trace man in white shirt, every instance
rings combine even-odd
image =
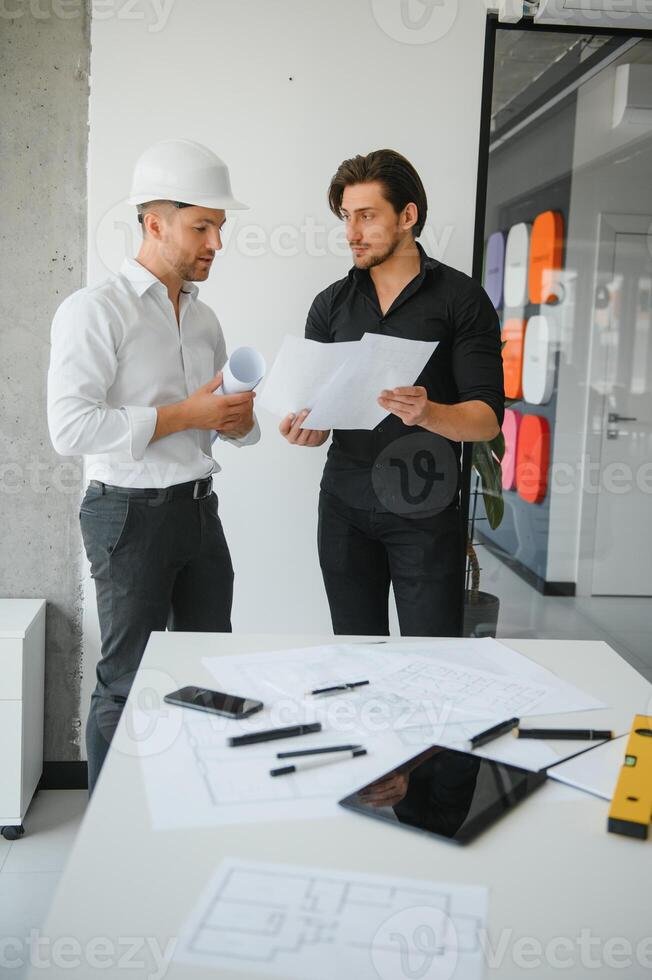
[[[233,198],[227,166],[207,148],[187,140],[165,140],[147,149],[137,161],[129,203],[136,205],[144,236],[137,258],[124,260],[119,274],[94,287],[80,289],[61,304],[54,317],[48,387],[48,421],[54,448],[63,455],[84,454],[89,484],[80,509],[81,530],[96,589],[102,648],[86,731],[90,793],[92,792],[151,631],[164,629],[230,631],[234,574],[212,487],[212,473],[220,470],[210,450],[215,433],[237,445],[252,445],[261,436],[253,412],[254,393],[215,394],[227,356],[221,327],[213,311],[198,299],[196,282],[207,280],[215,253],[222,248],[221,231],[227,210],[246,207]]]

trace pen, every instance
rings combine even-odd
[[[320,767],[349,758],[352,758],[368,754],[364,748],[358,748],[344,755],[340,753],[335,753],[327,755],[322,755],[321,757],[296,763],[286,766],[270,770],[270,776],[274,777]]]
[[[229,746],[239,746],[302,735],[321,731],[322,727],[320,721],[315,723],[305,724],[249,733],[237,736],[230,737],[227,741]]]
[[[351,751],[362,747],[357,744],[351,744],[349,745],[342,745],[293,751],[281,752],[277,753],[277,759],[289,758],[329,753],[333,753],[345,751]]]
[[[468,746],[472,750],[481,746],[507,733],[519,724],[519,718],[515,717],[500,723],[492,727],[473,736],[468,742]]]
[[[316,695],[338,691],[342,691],[352,689],[370,684],[369,679],[355,682],[342,683],[306,692],[307,695]]]
[[[528,729],[518,728],[514,733],[515,737],[521,738],[544,739],[581,740],[609,740],[613,738],[613,732],[609,730],[577,729]]]

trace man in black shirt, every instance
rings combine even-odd
[[[335,633],[388,635],[388,586],[393,586],[402,635],[460,636],[463,611],[464,536],[459,512],[460,442],[493,439],[502,423],[504,400],[499,324],[496,312],[482,287],[468,276],[427,256],[416,240],[426,223],[427,201],[422,182],[413,166],[396,151],[380,150],[342,162],[331,182],[328,199],[332,211],[344,221],[355,264],[347,276],[318,294],[308,314],[305,337],[322,342],[356,341],[368,332],[414,340],[437,341],[438,346],[415,385],[381,392],[377,401],[390,414],[373,430],[335,430],[322,479],[319,507],[319,555]],[[300,428],[309,410],[284,418],[279,430],[292,445],[321,446],[331,433]]]

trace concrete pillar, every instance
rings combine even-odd
[[[0,149],[2,196],[0,223],[0,595],[10,597],[43,597],[47,599],[45,736],[45,761],[66,762],[79,760],[82,737],[80,723],[81,643],[82,639],[81,546],[78,513],[82,484],[82,460],[58,457],[50,445],[46,421],[46,378],[50,348],[49,337],[52,315],[62,299],[86,283],[86,178],[89,92],[90,12],[86,0],[63,4],[53,0],[14,0],[0,5]]]

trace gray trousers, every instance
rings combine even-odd
[[[218,512],[217,494],[196,500],[189,497],[170,499],[163,490],[155,496],[146,496],[142,490],[107,491],[91,482],[81,503],[80,521],[83,540],[95,584],[101,639],[101,657],[96,670],[97,684],[93,693],[86,731],[89,792],[93,790],[151,631],[166,630],[230,632],[233,589],[233,567]]]

